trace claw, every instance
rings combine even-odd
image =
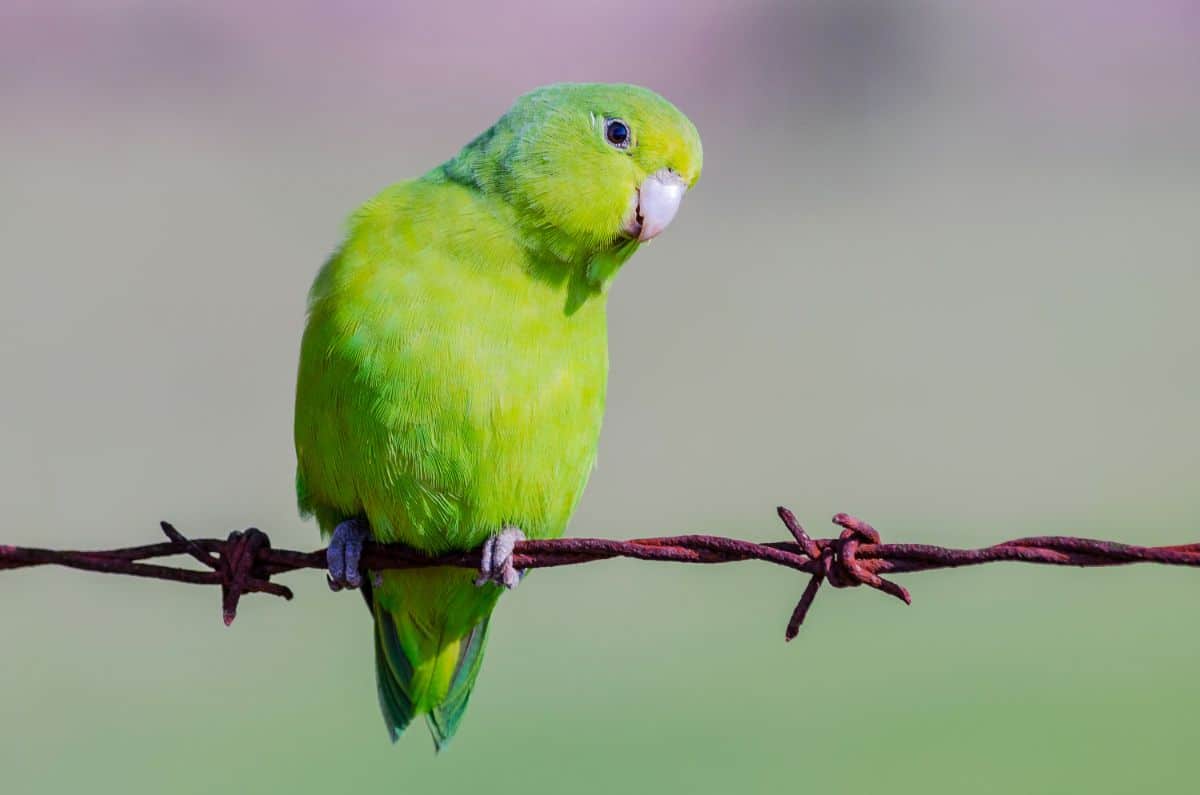
[[[481,558],[480,573],[475,582],[478,587],[492,582],[509,589],[515,588],[523,574],[514,568],[512,557],[516,542],[525,540],[525,534],[517,527],[505,527],[497,534],[487,539],[481,550]]]
[[[369,533],[367,522],[362,519],[351,519],[342,522],[336,526],[327,548],[328,583],[331,590],[339,591],[345,588],[359,588],[362,583],[360,568],[360,560],[364,543]]]

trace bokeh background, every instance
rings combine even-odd
[[[611,297],[611,397],[598,467],[572,532],[623,537],[694,530],[780,539],[772,508],[788,503],[815,532],[839,509],[869,518],[891,539],[965,546],[1058,531],[1154,544],[1200,536],[1200,8],[1193,2],[715,2],[497,3],[2,1],[0,13],[0,489],[6,543],[82,548],[146,542],[164,517],[197,536],[258,524],[281,546],[316,548],[316,529],[295,516],[290,404],[306,289],[350,210],[383,186],[439,164],[532,86],[559,80],[631,80],[660,90],[693,117],[705,140],[706,174],[670,231],[625,268]],[[389,746],[375,704],[368,616],[355,596],[331,595],[316,573],[291,575],[296,601],[249,598],[231,630],[222,627],[215,590],[46,569],[0,576],[0,790],[15,793],[108,792],[860,792],[882,784],[892,793],[1182,792],[1195,786],[1199,579],[1187,569],[1051,570],[1009,566],[911,576],[912,609],[862,590],[824,594],[797,642],[783,644],[782,628],[803,581],[755,564],[706,569],[617,562],[538,573],[503,601],[471,712],[451,750],[437,759],[422,729]]]

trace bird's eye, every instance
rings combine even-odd
[[[626,123],[619,119],[610,119],[605,122],[605,135],[608,142],[612,145],[620,149],[624,149],[629,146],[631,135],[630,129]]]

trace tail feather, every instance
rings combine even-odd
[[[463,629],[453,633],[445,623],[426,613],[384,609],[376,598],[374,604],[377,689],[382,713],[391,739],[395,741],[416,716],[424,715],[437,750],[444,748],[455,734],[463,716],[481,666],[487,635],[488,619],[486,615],[463,634]]]
[[[378,698],[390,739],[395,742],[414,717],[414,705],[406,690],[406,685],[412,680],[412,668],[400,645],[394,623],[386,615],[382,620],[376,619],[375,643],[376,653],[376,671]]]
[[[453,737],[464,714],[480,668],[486,643],[489,618],[485,619],[475,626],[462,643],[458,662],[445,699],[440,705],[432,709],[426,717],[437,750],[442,750]]]

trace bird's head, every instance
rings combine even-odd
[[[630,84],[557,84],[537,89],[519,98],[500,121],[474,143],[490,153],[475,172],[486,171],[485,188],[502,192],[518,209],[531,228],[538,230],[551,250],[566,260],[612,260],[611,267],[602,267],[604,279],[641,244],[659,235],[674,219],[684,195],[699,179],[702,163],[701,138],[692,122],[669,101],[647,89]]]

